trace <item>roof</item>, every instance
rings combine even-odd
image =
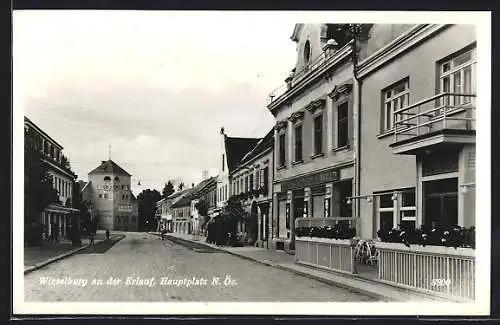
[[[217,184],[216,183],[216,177],[211,177],[205,180],[204,180],[195,186],[189,194],[189,197],[192,198],[196,198],[200,196],[202,191],[211,185]]]
[[[61,145],[52,138],[45,132],[32,121],[28,118],[25,115],[24,118],[24,123],[28,125],[31,127],[44,137],[55,145],[60,150],[64,149],[63,148]]]
[[[174,208],[181,207],[185,206],[190,205],[191,200],[188,196],[189,192],[190,194],[194,188],[188,188],[190,189],[186,189],[181,192],[179,192],[180,195],[172,202],[171,207]]]
[[[260,138],[245,138],[229,137],[225,136],[225,147],[227,159],[228,170],[230,174],[237,166],[242,158],[262,139]]]
[[[240,165],[242,165],[248,162],[261,153],[268,149],[273,147],[274,143],[274,128],[272,128],[255,146],[255,147],[248,152],[241,160]]]
[[[106,173],[119,174],[123,175],[132,176],[131,175],[113,161],[112,160],[108,160],[106,161],[102,161],[100,166],[97,167],[88,174]]]

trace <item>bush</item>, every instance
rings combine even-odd
[[[356,229],[340,223],[332,227],[327,226],[319,227],[299,227],[295,229],[295,233],[297,237],[315,237],[320,238],[343,239],[350,239],[356,236]]]
[[[475,227],[466,228],[459,226],[453,226],[443,227],[438,225],[430,226],[431,227],[424,225],[415,229],[405,229],[395,228],[388,230],[380,230],[376,233],[382,242],[402,243],[408,247],[412,244],[425,246],[427,245],[452,247],[456,248],[461,247],[466,247],[475,248]]]

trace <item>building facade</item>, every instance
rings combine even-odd
[[[231,174],[240,162],[244,155],[248,153],[261,139],[259,138],[253,138],[231,137],[227,136],[223,127],[220,129],[221,141],[220,153],[221,161],[217,182],[217,193],[216,197],[217,201],[217,213],[224,207],[226,202],[231,194],[231,182],[232,184]]]
[[[111,160],[102,161],[100,165],[88,173],[88,185],[92,204],[99,229],[117,230],[126,231],[137,231],[139,225],[137,202],[131,191],[131,175]]]
[[[297,61],[284,86],[272,94],[268,108],[276,119],[274,143],[273,221],[276,225],[276,247],[293,248],[294,227],[330,225],[341,222],[356,228],[356,235],[364,240],[376,238],[378,229],[413,227],[430,224],[473,226],[475,203],[475,48],[476,36],[474,27],[466,25],[297,24],[291,38],[297,45]]]
[[[192,225],[191,219],[191,200],[187,197],[192,188],[175,193],[170,196],[177,194],[173,200],[171,206],[171,213],[173,217],[173,232],[177,233],[186,234],[190,234]]]
[[[42,163],[47,167],[49,176],[52,179],[53,187],[58,193],[58,202],[53,203],[46,207],[42,213],[40,219],[45,236],[52,236],[53,233],[57,232],[59,238],[69,238],[71,223],[71,215],[74,213],[79,213],[79,210],[72,208],[73,200],[73,188],[77,177],[71,170],[68,159],[63,154],[63,147],[29,119],[24,117],[25,137],[31,137],[36,149],[40,150]]]
[[[273,93],[268,108],[276,120],[275,133],[273,203],[276,228],[276,246],[293,250],[295,221],[297,218],[298,225],[330,225],[337,222],[344,222],[356,227],[352,206],[347,204],[347,198],[351,197],[355,189],[355,145],[356,135],[354,128],[356,118],[354,108],[357,104],[355,84],[353,80],[352,43],[348,37],[348,31],[344,25],[332,24],[297,24],[291,38],[297,45],[297,59],[296,64],[280,93]]]
[[[434,223],[443,226],[461,225],[466,227],[475,226],[475,153],[476,31],[473,25],[430,25],[394,25],[392,34],[398,36],[393,40],[387,39],[387,34],[391,35],[386,26],[373,26],[372,35],[360,56],[358,76],[362,86],[360,108],[363,121],[373,121],[373,123],[361,123],[360,160],[360,198],[361,237],[375,239],[378,229],[390,229],[397,226],[413,228]],[[394,34],[394,27],[399,27],[398,31]]]
[[[268,248],[273,237],[275,226],[272,222],[272,182],[273,160],[274,130],[273,129],[263,138],[242,158],[237,166],[231,173],[231,196],[237,197],[241,200],[244,209],[249,217],[246,222],[240,223],[238,231],[242,233],[246,233],[246,237],[249,243]]]

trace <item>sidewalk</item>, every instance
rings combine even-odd
[[[193,240],[193,235],[173,233],[167,233],[165,237],[175,242],[188,241],[214,248],[245,259],[294,273],[326,283],[344,288],[377,298],[384,302],[394,301],[399,302],[409,302],[448,301],[426,294],[404,289],[380,282],[376,280],[364,278],[356,275],[344,274],[333,271],[329,272],[310,267],[305,266],[295,263],[295,256],[282,251],[275,251],[257,247],[234,247],[218,246],[206,243],[205,237],[199,235],[199,240]],[[161,234],[152,232],[151,234],[159,235]]]
[[[73,246],[71,241],[67,239],[60,240],[59,243],[49,243],[45,242],[43,246],[31,247],[24,247],[24,274],[26,274],[59,260],[70,256],[86,248],[90,241],[87,237],[84,237],[80,246]],[[94,243],[96,244],[105,240],[105,233],[99,230],[94,238]]]

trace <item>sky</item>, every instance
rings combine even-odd
[[[217,175],[220,158],[220,127],[224,126],[227,136],[244,137],[263,137],[274,124],[274,118],[266,108],[269,93],[283,84],[286,77],[295,64],[296,54],[295,43],[290,39],[294,26],[293,20],[280,23],[266,15],[229,13],[225,14],[133,11],[18,11],[13,14],[13,64],[14,78],[19,82],[25,110],[24,114],[64,147],[63,153],[69,158],[72,168],[81,180],[87,180],[87,173],[109,157],[132,175],[132,190],[136,194],[147,188],[161,190],[169,179],[187,184],[198,183],[205,168],[212,177]]]

